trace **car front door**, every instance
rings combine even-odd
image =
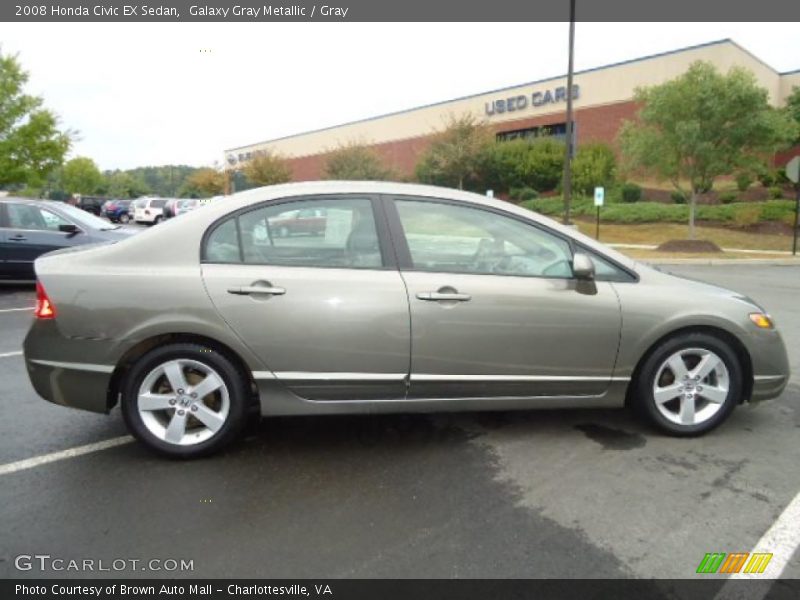
[[[5,269],[9,279],[20,280],[34,280],[35,276],[33,264],[36,258],[49,251],[85,242],[85,233],[68,234],[59,230],[60,225],[68,225],[72,223],[54,212],[32,203],[19,203],[9,202],[4,204],[6,209],[6,224],[4,245],[7,264]]]
[[[218,311],[250,349],[262,359],[275,376],[301,397],[315,400],[404,399],[410,358],[408,302],[404,283],[396,267],[385,230],[385,222],[378,199],[363,195],[308,197],[260,205],[220,221],[209,230],[204,243],[202,273],[209,294]],[[289,236],[282,230],[288,219],[299,210],[319,210],[326,220],[316,236]]]
[[[426,199],[396,198],[387,207],[403,276],[408,289],[412,335],[412,353],[409,398],[602,396],[611,381],[619,342],[621,322],[619,299],[610,283],[598,281],[588,290],[571,276],[572,243],[552,231],[504,213],[467,204]]]

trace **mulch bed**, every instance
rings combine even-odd
[[[723,251],[713,242],[706,240],[694,240],[685,239],[681,240],[670,240],[663,243],[657,247],[657,251],[670,252],[697,253],[719,253]]]

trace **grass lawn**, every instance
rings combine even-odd
[[[626,225],[616,224],[604,224],[601,220],[600,231],[600,241],[604,243],[621,243],[658,245],[668,240],[688,238],[688,225],[669,223],[635,224]],[[792,237],[787,235],[775,235],[750,233],[719,227],[696,227],[696,238],[712,241],[722,248],[733,248],[757,250],[767,250],[790,251],[792,246]],[[594,237],[595,231],[595,222],[577,221],[581,233]]]

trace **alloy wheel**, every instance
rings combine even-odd
[[[680,425],[698,425],[707,421],[720,411],[730,394],[730,375],[726,365],[722,358],[712,351],[702,348],[687,348],[678,351],[669,356],[658,369],[653,384],[653,396],[656,407],[660,414],[671,422]]]
[[[211,438],[222,428],[228,417],[230,409],[230,398],[227,386],[221,376],[209,366],[201,362],[188,359],[177,359],[165,362],[152,369],[144,378],[139,388],[137,398],[137,409],[143,423],[154,436],[167,443],[184,446],[198,444]]]

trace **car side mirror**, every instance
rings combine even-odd
[[[595,278],[595,270],[594,263],[588,255],[579,252],[574,254],[573,259],[573,274],[576,279],[586,281],[593,281]]]
[[[67,233],[69,238],[81,232],[82,231],[79,227],[74,224],[63,224],[59,225],[59,231],[63,233]]]

